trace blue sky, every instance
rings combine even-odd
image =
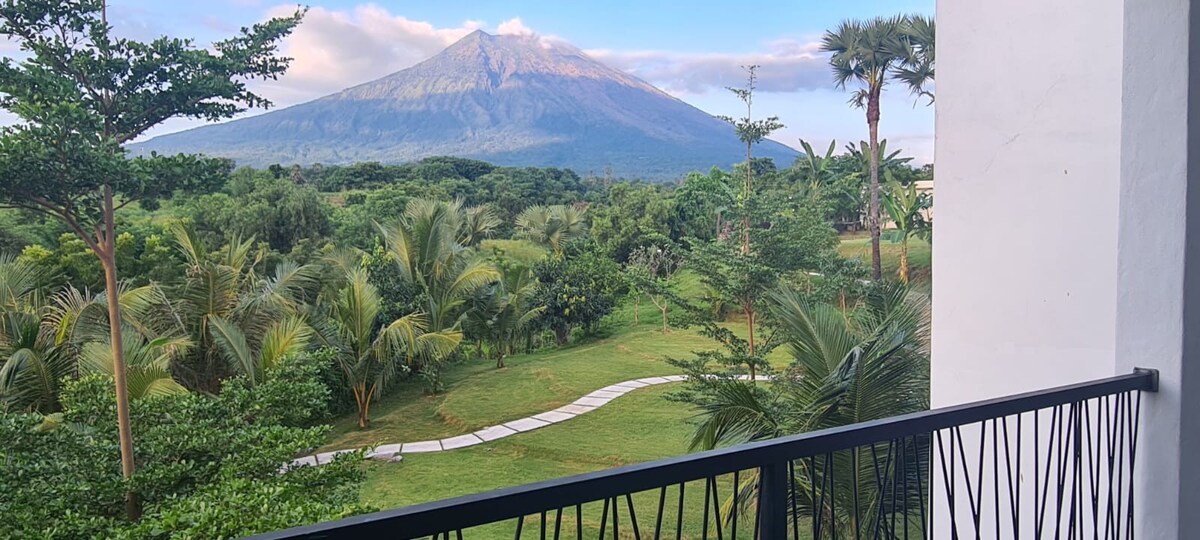
[[[842,142],[866,138],[863,112],[846,105],[847,93],[833,88],[823,56],[815,49],[821,33],[844,19],[909,12],[933,14],[934,0],[768,0],[671,2],[650,0],[564,1],[490,1],[486,0],[394,1],[312,0],[306,21],[285,45],[286,53],[296,58],[292,71],[277,83],[259,85],[259,90],[281,106],[298,103],[402,69],[430,56],[471,30],[537,34],[566,40],[600,60],[641,77],[699,108],[714,114],[741,115],[740,103],[722,87],[741,84],[740,64],[759,63],[763,82],[756,100],[756,115],[777,115],[787,127],[771,138],[796,147],[800,136],[823,148],[832,138]],[[157,0],[109,0],[110,17],[119,32],[141,39],[163,34],[194,37],[202,45],[233,33],[238,27],[295,9],[295,4],[258,0],[169,1]],[[891,141],[890,148],[901,148],[921,162],[932,161],[933,110],[895,86],[885,98],[881,134]],[[156,134],[196,125],[178,120],[157,130]]]

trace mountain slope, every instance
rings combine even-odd
[[[233,158],[241,164],[261,166],[273,163],[330,164],[363,161],[402,162],[434,155],[453,155],[487,160],[501,165],[566,166],[582,174],[610,169],[616,175],[660,179],[676,177],[689,171],[729,165],[744,159],[744,149],[730,126],[636,78],[594,60],[572,46],[528,36],[490,35],[478,30],[424,62],[385,77],[313,101],[253,117],[161,136],[133,146],[134,152],[199,152]],[[779,165],[789,165],[796,151],[769,140],[755,148],[756,155],[775,158]]]

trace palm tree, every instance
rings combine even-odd
[[[579,205],[536,205],[527,208],[519,214],[516,220],[516,226],[520,235],[540,245],[548,247],[557,255],[561,254],[567,243],[585,235],[587,231],[586,207]]]
[[[503,223],[498,213],[488,206],[478,206],[463,209],[463,221],[458,240],[460,244],[469,247],[474,247],[494,233]]]
[[[484,286],[499,279],[499,272],[488,262],[460,242],[467,220],[460,204],[422,199],[414,199],[407,204],[404,215],[393,223],[378,226],[403,278],[416,285],[423,294],[430,326],[438,331],[456,326],[463,313],[462,306],[471,295]]]
[[[899,269],[899,277],[901,282],[908,283],[909,279],[908,250],[908,239],[924,230],[928,225],[922,212],[929,207],[929,200],[926,195],[918,192],[914,181],[907,186],[903,186],[891,179],[889,174],[889,182],[884,198],[884,207],[895,227],[896,241],[901,243],[901,251]]]
[[[517,353],[517,343],[532,330],[534,321],[545,311],[545,306],[532,306],[532,299],[537,290],[538,283],[531,269],[523,264],[512,264],[501,267],[501,279],[483,288],[464,322],[468,332],[480,341],[489,343],[498,368],[505,367],[505,357]]]
[[[869,421],[928,409],[928,299],[909,292],[903,285],[884,285],[868,295],[863,305],[847,314],[831,304],[810,304],[801,294],[785,288],[771,294],[770,307],[787,339],[793,363],[766,388],[735,379],[695,378],[705,389],[699,402],[701,422],[691,441],[692,447],[705,449]],[[830,463],[796,461],[796,510],[835,524],[845,537],[853,537],[849,532],[868,528],[882,508],[876,466],[883,469],[869,447],[837,452]],[[744,504],[757,496],[754,477],[739,486],[736,504]],[[829,474],[850,486],[839,484],[834,491],[817,490],[818,499],[808,496]],[[913,457],[920,454],[914,440],[908,449]],[[849,497],[858,492],[858,505]]]
[[[865,21],[855,20],[843,21],[835,30],[827,31],[822,40],[821,50],[833,53],[830,59],[836,85],[843,89],[855,82],[861,87],[854,92],[851,103],[866,110],[866,118],[869,129],[869,157],[870,161],[868,223],[872,246],[872,263],[874,279],[881,279],[879,165],[878,152],[880,109],[880,97],[889,79],[907,56],[903,29],[906,24],[906,17],[897,16],[889,18],[880,17]]]
[[[221,379],[234,374],[246,375],[252,381],[261,381],[263,374],[285,355],[303,349],[310,332],[300,317],[304,303],[318,283],[319,268],[312,265],[299,265],[289,262],[279,263],[269,277],[260,276],[256,269],[263,254],[254,252],[254,240],[234,239],[217,254],[209,253],[191,230],[177,225],[173,230],[175,240],[187,263],[187,277],[166,319],[177,333],[188,336],[193,345],[179,369],[189,386],[212,392],[219,391]]]
[[[123,335],[127,390],[131,399],[140,399],[144,397],[186,393],[187,389],[174,380],[171,374],[171,367],[192,345],[186,337],[161,337],[149,339],[130,327]],[[104,341],[92,341],[83,345],[79,357],[79,369],[82,374],[97,373],[113,376],[114,368],[111,343]]]
[[[428,333],[429,317],[424,313],[414,313],[389,322],[381,328],[377,322],[381,309],[381,298],[378,291],[368,280],[366,271],[360,268],[347,270],[344,278],[345,284],[328,301],[328,324],[319,325],[326,331],[319,337],[328,345],[338,351],[336,361],[346,381],[350,386],[356,402],[358,427],[366,429],[369,425],[370,406],[401,369],[419,359],[438,361],[452,352],[462,340],[461,332],[454,330],[439,330]]]
[[[910,15],[906,20],[902,30],[905,37],[906,54],[902,65],[897,69],[895,77],[908,86],[914,95],[927,97],[931,105],[934,100],[934,93],[929,89],[935,78],[935,20],[923,15]]]

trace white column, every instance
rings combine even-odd
[[[1017,0],[1005,2],[939,2],[939,78],[937,92],[937,232],[934,251],[933,406],[938,407],[1130,372],[1135,367],[1157,368],[1161,375],[1161,393],[1143,396],[1136,482],[1138,538],[1200,538],[1200,261],[1200,14],[1189,0]]]
[[[1200,385],[1200,67],[1198,15],[1190,0],[1128,0],[1125,7],[1119,231],[1117,271],[1116,371],[1124,372],[1138,366],[1160,370],[1160,392],[1143,397],[1137,481],[1137,536],[1141,538],[1183,539],[1200,538]]]

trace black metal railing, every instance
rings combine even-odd
[[[640,538],[792,539],[1061,537],[1129,538],[1133,535],[1134,483],[1141,392],[1157,392],[1157,372],[1142,369],[1128,375],[803,434],[396,509],[262,535],[260,539],[439,538]]]

